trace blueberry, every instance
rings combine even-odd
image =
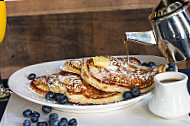
[[[135,87],[134,86],[131,90],[132,96],[135,97],[136,97],[140,95],[140,89]]]
[[[143,66],[147,66],[149,65],[145,62],[141,65]]]
[[[168,66],[171,67],[175,67],[177,65],[174,63],[169,63]]]
[[[40,119],[36,116],[31,116],[31,122],[35,123],[39,121],[37,120]]]
[[[23,126],[31,126],[31,124],[30,120],[26,119],[25,121],[24,119]]]
[[[36,74],[32,73],[30,73],[27,78],[30,80],[34,80],[36,78]]]
[[[64,104],[68,103],[68,99],[65,95],[63,98],[58,100],[57,102],[60,104]]]
[[[126,91],[123,95],[123,99],[126,100],[131,99],[132,98],[132,94],[131,91]]]
[[[32,113],[33,112],[29,109],[25,109],[27,110],[23,111],[23,116],[26,117],[30,117]]]
[[[38,118],[40,117],[40,113],[36,112],[38,111],[33,111],[31,115],[32,116],[34,116]]]
[[[46,114],[50,113],[52,111],[52,107],[48,106],[44,106],[43,104],[42,109],[42,111]]]
[[[151,61],[151,62],[148,63],[148,66],[151,67],[155,66],[156,64],[155,63]]]
[[[47,100],[52,100],[50,99],[54,98],[54,93],[52,92],[50,92],[46,94],[45,97]]]
[[[49,122],[49,126],[58,126],[59,122],[59,119],[57,118],[53,118],[55,119],[51,119],[47,122]]]
[[[169,63],[168,65],[169,67],[165,70],[168,71],[175,71],[176,64],[174,63]]]
[[[165,70],[167,71],[175,71],[175,68],[170,67]]]
[[[68,122],[67,118],[63,117],[65,118],[61,118],[59,122],[59,126],[68,126]]]
[[[58,114],[54,113],[51,113],[49,116],[49,120],[58,119]]]
[[[37,126],[48,126],[48,123],[46,122],[37,122]]]
[[[75,118],[71,118],[73,119],[70,119],[68,123],[69,125],[70,126],[77,126],[77,120]]]
[[[54,96],[56,101],[64,99],[65,97],[63,94],[59,93],[55,93],[55,95]]]

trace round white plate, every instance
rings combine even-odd
[[[131,105],[139,101],[144,98],[149,97],[152,93],[152,91],[146,93],[138,97],[130,99],[131,100],[122,101],[117,103],[113,103],[104,105],[62,105],[55,103],[56,102],[46,100],[45,97],[37,93],[30,88],[29,83],[30,85],[30,80],[27,79],[27,77],[30,73],[34,73],[38,76],[41,76],[59,72],[59,70],[60,66],[64,64],[66,60],[63,60],[59,61],[47,62],[33,65],[23,68],[12,74],[8,81],[8,84],[10,88],[13,92],[19,96],[28,100],[39,104],[44,105],[50,106],[56,109],[58,109],[62,111],[66,111],[79,113],[94,112],[102,112],[119,109],[130,106]],[[165,59],[161,57],[154,56],[148,55],[131,55],[132,57],[136,57],[143,62],[147,62],[152,61],[156,63],[156,65],[161,64],[165,64],[167,63]],[[125,57],[123,56],[114,56],[117,57]]]

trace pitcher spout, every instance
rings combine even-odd
[[[152,44],[150,45],[154,44],[158,44],[157,43],[156,41],[152,30],[144,32],[125,32],[126,38],[126,40],[129,40],[137,42],[143,44],[150,44],[148,45]]]

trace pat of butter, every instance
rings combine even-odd
[[[108,58],[104,57],[93,57],[92,56],[94,65],[102,67],[108,67],[110,64],[110,60]]]

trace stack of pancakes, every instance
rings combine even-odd
[[[153,79],[156,74],[163,72],[166,70],[167,65],[162,65],[151,67],[142,66],[141,62],[136,58],[130,58],[128,63],[126,58],[116,58],[109,56],[99,58],[106,58],[107,65],[98,65],[94,62],[94,58],[85,59],[85,60],[80,59],[70,60],[66,61],[64,65],[60,67],[60,71],[59,73],[41,77],[39,77],[31,82],[30,87],[38,93],[44,95],[51,91],[55,93],[62,93],[68,97],[70,103],[74,103],[83,105],[88,104],[104,104],[117,102],[123,100],[123,93],[129,90],[134,87],[136,87],[140,89],[142,93],[146,92],[150,90],[154,87],[154,83]]]

